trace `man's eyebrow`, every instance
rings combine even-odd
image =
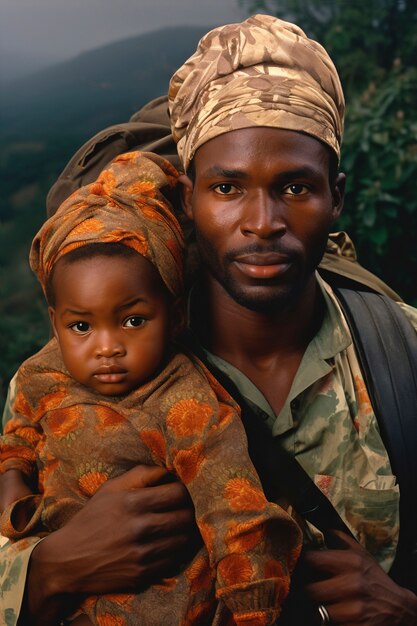
[[[318,178],[322,176],[322,170],[307,165],[293,168],[286,170],[284,169],[277,174],[276,179],[284,178],[287,179],[303,178]],[[232,179],[247,179],[250,175],[243,170],[237,169],[227,169],[217,165],[214,165],[203,171],[202,176],[210,178],[211,177],[218,177]]]
[[[315,168],[308,166],[300,166],[302,167],[285,170],[281,171],[277,177],[278,178],[293,179],[300,178],[317,178],[322,177],[323,173],[321,169]]]
[[[219,177],[233,179],[243,179],[248,177],[247,173],[241,170],[237,169],[227,169],[217,165],[214,165],[203,171],[202,174],[205,177]]]

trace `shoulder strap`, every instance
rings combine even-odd
[[[402,579],[405,575],[407,585],[416,569],[410,562],[410,555],[414,552],[417,536],[417,353],[417,334],[399,306],[387,297],[376,293],[335,288],[335,292],[339,299],[350,327],[373,408],[377,417],[381,435],[387,450],[393,470],[401,489],[400,509],[401,521],[398,557],[394,566]]]

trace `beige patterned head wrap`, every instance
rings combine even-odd
[[[344,99],[338,74],[328,54],[320,44],[308,38],[298,26],[267,15],[258,14],[239,24],[232,24],[216,28],[202,38],[195,53],[172,77],[169,90],[169,104],[173,137],[176,141],[179,155],[186,171],[197,149],[212,138],[229,131],[255,126],[272,127],[303,132],[324,142],[340,157],[340,145],[343,131]]]
[[[100,175],[96,182],[85,186],[74,192],[44,224],[33,241],[30,253],[30,264],[44,290],[47,279],[55,264],[62,256],[79,247],[93,243],[121,243],[133,249],[146,258],[155,266],[168,289],[176,297],[183,291],[183,256],[184,242],[181,228],[168,201],[160,190],[176,186],[179,173],[171,164],[160,156],[150,153],[132,152],[118,156]]]

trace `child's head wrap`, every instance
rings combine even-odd
[[[183,257],[184,241],[180,225],[174,215],[170,204],[162,193],[162,189],[175,187],[179,173],[168,161],[152,153],[131,152],[117,157],[100,175],[96,182],[85,186],[74,192],[44,224],[33,241],[30,253],[30,264],[44,290],[49,274],[57,261],[72,250],[91,243],[121,243],[133,249],[146,258],[155,266],[168,289],[174,296],[180,295],[183,288]]]
[[[258,14],[239,24],[231,24],[216,28],[202,38],[195,53],[172,77],[169,90],[169,104],[173,135],[178,144],[178,152],[186,171],[197,149],[212,138],[233,130],[256,126],[270,127],[298,131],[312,136],[324,142],[340,157],[340,145],[343,131],[344,99],[338,74],[328,54],[320,44],[308,38],[298,26],[267,15]]]

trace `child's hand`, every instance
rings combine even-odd
[[[28,495],[32,495],[32,492],[25,482],[23,474],[18,470],[9,470],[0,475],[0,514],[4,511],[7,506]]]

